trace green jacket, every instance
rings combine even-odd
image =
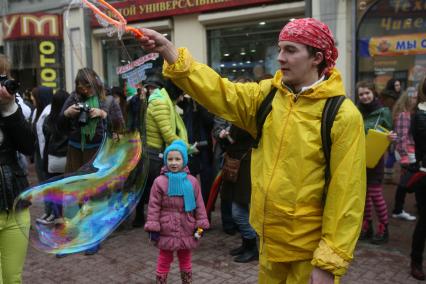
[[[388,130],[392,130],[393,127],[391,113],[388,107],[382,107],[374,111],[363,117],[364,121],[364,125],[365,133],[367,133],[369,129],[374,129],[378,126],[382,126]]]
[[[149,147],[157,149],[162,152],[166,146],[167,146],[177,139],[181,139],[187,142],[187,132],[183,121],[177,113],[174,105],[165,89],[157,89],[148,97],[148,104],[146,120],[146,127],[147,143]]]

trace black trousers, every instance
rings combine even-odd
[[[426,238],[426,188],[422,188],[422,190],[417,190],[415,194],[419,215],[413,235],[412,244],[411,258],[412,262],[418,264],[422,264]]]

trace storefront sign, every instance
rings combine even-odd
[[[61,85],[63,76],[62,47],[63,28],[62,27],[62,15],[58,14],[35,13],[33,14],[18,14],[8,15],[3,18],[3,29],[4,39],[7,45],[11,47],[7,49],[12,51],[26,48],[25,52],[33,56],[25,56],[21,57],[19,53],[13,53],[8,56],[19,58],[12,58],[13,62],[19,62],[18,66],[26,66],[26,68],[32,68],[37,76],[37,85],[50,87],[56,90],[62,87]],[[21,72],[18,68],[14,72]],[[29,42],[28,39],[34,39]]]
[[[137,21],[177,15],[195,13],[234,7],[266,3],[280,3],[284,1],[280,0],[133,0],[129,0],[124,2],[113,3],[112,5],[125,17],[128,22]]]
[[[386,56],[405,55],[409,55],[426,54],[426,33],[419,33],[417,34],[407,34],[394,36],[376,37],[372,37],[369,42],[368,49],[370,56]]]
[[[3,30],[4,40],[24,39],[33,38],[49,38],[62,39],[62,15],[57,14],[34,13],[36,14],[20,14],[8,15],[3,18]]]

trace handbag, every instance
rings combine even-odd
[[[226,152],[224,155],[224,161],[222,169],[222,178],[227,181],[235,183],[237,182],[240,167],[241,161],[247,154],[249,152],[247,152],[239,159],[231,158]]]
[[[420,171],[418,167],[414,164],[410,164],[410,165],[401,167],[403,172],[402,172],[400,181],[399,185],[404,188],[407,192],[412,193],[418,190],[426,189],[426,172]]]

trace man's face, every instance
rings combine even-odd
[[[311,82],[313,71],[317,73],[317,68],[315,63],[317,60],[316,58],[309,55],[306,45],[288,41],[281,41],[278,43],[279,49],[278,62],[279,62],[281,71],[283,74],[283,82],[287,85],[292,86],[297,89],[301,87],[306,86],[314,82]]]

